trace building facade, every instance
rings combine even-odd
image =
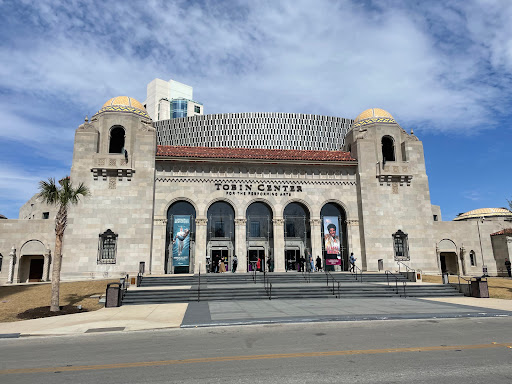
[[[259,264],[275,272],[296,271],[301,258],[320,258],[325,267],[332,270],[348,270],[348,256],[353,253],[357,259],[356,266],[363,271],[396,270],[399,261],[424,273],[446,272],[466,275],[505,274],[503,261],[510,253],[508,229],[512,214],[505,210],[497,217],[492,209],[466,215],[464,220],[442,222],[440,208],[431,204],[422,143],[413,133],[407,133],[388,112],[375,108],[365,111],[354,120],[323,116],[287,114],[236,114],[204,116],[175,120],[176,124],[194,123],[181,133],[186,141],[212,129],[207,122],[233,119],[226,126],[240,125],[240,135],[249,136],[255,123],[235,119],[290,119],[290,122],[264,122],[268,124],[297,124],[293,119],[302,120],[303,131],[326,132],[323,139],[333,147],[309,147],[293,139],[289,149],[276,144],[277,149],[269,149],[267,137],[250,147],[246,138],[235,144],[228,135],[217,140],[205,135],[202,142],[175,142],[160,122],[153,122],[141,103],[127,96],[110,99],[92,118],[79,126],[75,133],[74,152],[70,176],[73,183],[85,182],[92,195],[70,208],[63,246],[62,279],[70,280],[116,277],[137,273],[142,262],[147,272],[153,274],[210,272],[221,259],[231,269],[234,255],[238,257],[238,274],[253,270]],[[48,279],[54,240],[54,208],[42,205],[34,197],[21,208],[19,220],[0,220],[0,281],[11,283]],[[330,137],[330,132],[340,132],[340,137]]]

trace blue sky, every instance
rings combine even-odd
[[[67,175],[71,166],[74,131],[87,115],[91,116],[111,97],[125,94],[144,102],[147,83],[155,78],[172,79],[194,86],[194,98],[205,104],[205,113],[273,111],[311,113],[353,118],[369,107],[385,108],[408,132],[411,128],[424,144],[432,204],[441,205],[444,220],[452,219],[457,213],[483,207],[503,207],[512,196],[510,169],[512,148],[512,0],[419,1],[378,1],[141,1],[119,2],[95,1],[0,1],[0,114],[0,213],[15,219],[21,205],[36,192],[38,180]]]

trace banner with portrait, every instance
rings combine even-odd
[[[341,240],[339,228],[339,221],[337,216],[323,216],[324,242],[324,247],[326,255],[325,260],[327,265],[341,265]]]
[[[173,231],[172,248],[173,266],[189,266],[190,252],[190,215],[177,215],[173,217]]]

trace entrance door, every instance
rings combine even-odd
[[[210,270],[212,272],[221,272],[221,265],[221,261],[225,262],[224,263],[224,269],[226,270],[222,271],[222,272],[226,272],[230,271],[229,262],[229,253],[227,249],[213,249],[211,250],[211,254],[210,261],[211,259]]]
[[[30,263],[29,276],[29,281],[32,282],[37,282],[42,280],[43,274],[44,259],[31,259]]]
[[[260,272],[261,270],[262,272],[266,265],[265,262],[265,250],[263,249],[249,249],[248,254],[248,262],[247,269],[249,272],[253,271],[257,269],[257,264],[259,258],[260,260]]]
[[[300,261],[300,250],[296,249],[286,249],[285,254],[285,258],[286,264],[285,266],[287,271],[298,271],[298,269]]]

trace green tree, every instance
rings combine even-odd
[[[56,238],[52,266],[52,272],[51,307],[51,312],[60,311],[59,300],[60,275],[62,259],[62,247],[63,237],[67,222],[68,206],[78,204],[80,197],[85,197],[90,193],[87,187],[82,182],[74,189],[69,176],[59,181],[57,186],[53,177],[45,181],[40,181],[39,186],[39,192],[38,197],[44,202],[48,204],[57,206],[58,210],[55,221],[55,228]]]

